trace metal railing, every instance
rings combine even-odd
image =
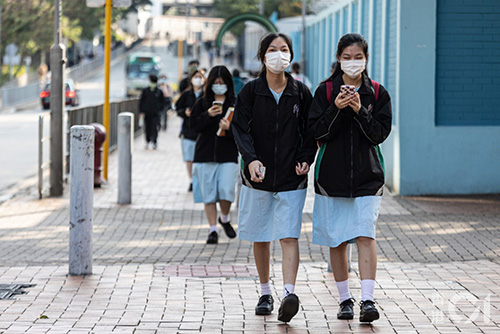
[[[70,130],[73,125],[89,125],[92,123],[103,123],[103,105],[98,105],[66,110],[66,117],[65,158],[65,175],[64,177],[67,181],[70,171]],[[139,126],[139,99],[129,99],[110,103],[110,126],[109,133],[106,134],[106,140],[109,140],[110,153],[117,149],[118,120],[118,114],[125,111],[134,113],[134,131],[136,137],[142,134],[142,130]],[[43,160],[44,152],[43,143],[51,138],[48,136],[44,136],[44,129],[43,122],[46,117],[50,118],[50,112],[45,112],[40,115],[39,122],[39,141],[38,183],[39,195],[41,199],[44,191],[44,172],[50,165],[51,161],[45,162]]]
[[[65,158],[66,164],[66,174],[69,174],[70,150],[70,130],[73,125],[88,125],[92,123],[98,123],[103,124],[103,104],[99,105],[67,110],[67,124],[66,135],[67,141]],[[139,99],[129,99],[110,103],[110,126],[109,133],[106,134],[106,140],[109,140],[109,149],[110,153],[116,149],[117,141],[118,114],[125,111],[134,113],[134,126],[135,136],[139,136],[142,132],[139,126]]]
[[[44,112],[39,115],[39,126],[38,131],[39,129],[38,144],[38,188],[39,198],[41,199],[43,195],[44,171],[50,167],[51,161],[49,160],[44,162],[44,143],[51,139],[50,135],[44,135],[44,118],[50,118],[50,112]]]

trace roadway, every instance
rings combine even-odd
[[[0,110],[0,203],[3,196],[16,188],[22,182],[35,176],[37,172],[38,150],[38,118],[42,110],[39,99],[16,110]],[[80,93],[80,106],[75,108],[86,106],[103,104],[104,99],[104,70],[99,70],[94,75],[83,81],[73,78]],[[111,64],[110,87],[110,101],[117,101],[125,98],[125,70],[126,56],[113,60]],[[177,81],[177,58],[166,52],[166,46],[157,41],[154,49],[162,58],[161,67],[163,73],[167,74],[169,83]],[[150,50],[149,45],[135,50]]]

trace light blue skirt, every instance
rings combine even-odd
[[[356,237],[367,237],[375,239],[376,235],[376,222],[378,218],[381,201],[381,196],[366,196],[354,198],[329,197],[316,194],[314,203],[313,216],[313,243],[320,245],[334,248],[345,242],[354,243]]]
[[[193,163],[193,197],[195,203],[202,203],[206,204],[219,202],[221,200],[232,202],[235,200],[235,187],[238,175],[238,167],[237,163],[230,162],[224,163],[206,162],[208,163]]]
[[[192,162],[194,159],[196,141],[184,138],[181,138],[181,142],[182,154],[184,162],[188,162],[188,161]]]
[[[255,242],[267,242],[289,238],[294,238],[298,239],[300,237],[302,221],[302,212],[306,197],[307,189],[278,192],[272,192],[253,189],[243,185],[240,192],[238,219],[238,233],[240,239]]]

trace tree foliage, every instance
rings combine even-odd
[[[1,52],[0,56],[4,54],[5,46],[11,43],[17,44],[22,59],[49,50],[54,41],[54,0],[0,0],[2,7]],[[88,8],[85,0],[62,1],[62,11],[61,26],[63,38],[68,42],[68,47],[82,39],[92,40],[97,32],[102,32],[104,27],[105,13],[104,8]],[[151,0],[132,0],[132,6],[126,9],[113,8],[113,16],[115,21],[130,12],[151,4]]]

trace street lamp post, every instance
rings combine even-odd
[[[63,126],[64,106],[63,102],[64,96],[63,91],[64,75],[64,58],[65,52],[64,45],[61,44],[61,30],[60,25],[62,0],[54,0],[55,7],[54,22],[54,43],[50,50],[51,80],[51,87],[50,102],[51,110],[50,131],[51,135],[50,144],[50,196],[63,196]]]

